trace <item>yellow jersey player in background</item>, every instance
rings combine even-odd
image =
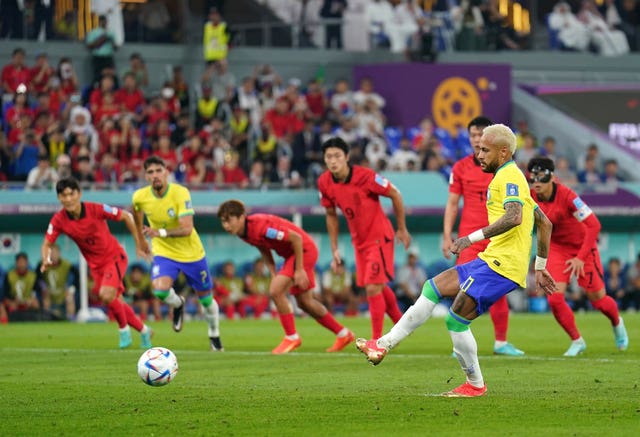
[[[453,350],[466,376],[466,382],[458,387],[441,395],[448,397],[476,397],[486,394],[486,388],[478,361],[476,341],[469,328],[470,322],[488,310],[492,304],[518,286],[525,287],[531,251],[533,225],[537,226],[537,254],[535,266],[536,289],[549,294],[555,290],[555,283],[546,267],[552,224],[532,199],[526,179],[512,158],[516,148],[516,137],[506,125],[497,124],[486,127],[483,131],[478,159],[483,171],[495,174],[488,188],[487,205],[489,225],[454,241],[450,251],[456,255],[475,242],[490,238],[489,246],[474,260],[452,267],[425,282],[420,297],[404,314],[389,333],[377,340],[356,339],[356,347],[366,355],[369,362],[375,365],[379,364],[387,353],[428,319],[437,303],[444,297],[453,297],[454,301],[446,317],[446,322],[453,344]]]
[[[139,235],[151,238],[151,252],[145,239],[141,238],[146,246],[146,253],[153,253],[153,263],[151,272],[153,293],[161,300],[173,308],[173,328],[177,333],[182,329],[185,301],[183,297],[175,293],[173,285],[181,270],[197,295],[209,325],[208,332],[211,350],[216,351],[223,351],[219,330],[219,309],[212,293],[213,285],[203,245],[195,228],[193,219],[194,213],[189,190],[181,185],[168,182],[169,173],[163,160],[156,156],[151,156],[144,161],[145,178],[150,185],[139,189],[133,193],[132,201],[135,220]],[[150,226],[144,225],[145,215]]]

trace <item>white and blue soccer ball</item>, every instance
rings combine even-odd
[[[169,349],[162,347],[154,347],[147,350],[143,353],[138,361],[137,368],[138,374],[145,383],[151,386],[162,386],[166,385],[174,379],[178,371],[178,363],[175,354]]]

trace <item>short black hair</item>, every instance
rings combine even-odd
[[[536,172],[541,171],[548,170],[552,173],[555,169],[555,166],[553,160],[545,156],[540,156],[540,155],[531,159],[528,164],[527,168],[529,172],[532,172],[534,168],[537,168]]]
[[[467,130],[471,130],[471,127],[475,127],[484,128],[494,124],[492,120],[485,116],[480,115],[474,118],[468,123]]]
[[[80,187],[78,182],[75,178],[71,177],[67,177],[69,178],[64,178],[59,180],[56,184],[56,193],[58,194],[62,193],[65,189],[69,188],[73,191],[80,191]]]
[[[151,155],[153,156],[150,156],[144,161],[143,166],[144,170],[147,170],[149,166],[154,165],[159,165],[163,167],[166,167],[164,160],[159,157],[155,155]]]
[[[23,259],[28,260],[28,256],[26,252],[23,251],[18,253],[15,256],[15,261],[17,261],[21,258],[25,258]]]
[[[323,156],[328,148],[337,148],[342,150],[345,154],[345,155],[349,154],[350,147],[349,147],[348,143],[341,138],[336,136],[329,139],[324,142],[322,146],[322,150]]]

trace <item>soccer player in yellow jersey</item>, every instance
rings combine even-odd
[[[151,156],[144,161],[145,178],[150,185],[139,189],[134,192],[132,200],[136,225],[140,234],[151,238],[152,248],[150,252],[145,238],[140,238],[146,245],[146,253],[153,253],[152,280],[153,293],[161,300],[173,308],[173,328],[178,333],[182,328],[185,299],[174,292],[173,284],[181,270],[198,296],[199,301],[203,307],[205,316],[209,324],[208,333],[212,351],[223,351],[219,331],[219,308],[212,295],[213,285],[203,245],[195,228],[193,220],[194,213],[189,190],[181,185],[168,182],[168,171],[163,160],[156,156]],[[143,222],[145,214],[149,225],[145,226]]]
[[[454,241],[450,251],[456,255],[475,242],[490,238],[489,246],[474,260],[455,266],[426,281],[419,298],[404,314],[389,333],[376,340],[356,339],[356,346],[374,366],[379,364],[388,352],[429,318],[436,304],[444,297],[453,297],[454,301],[446,317],[446,322],[453,344],[453,350],[466,376],[466,382],[458,387],[441,395],[448,397],[473,397],[485,395],[486,389],[478,361],[476,341],[469,328],[470,322],[488,310],[494,302],[517,287],[525,287],[532,243],[532,234],[534,222],[537,228],[537,255],[535,265],[536,288],[550,295],[555,289],[555,283],[546,267],[552,224],[532,199],[526,178],[511,158],[517,146],[515,136],[506,125],[498,124],[486,127],[483,132],[478,159],[483,171],[495,174],[488,188],[486,207],[490,224]]]

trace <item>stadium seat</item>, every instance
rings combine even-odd
[[[399,127],[395,127],[389,126],[384,129],[385,138],[389,147],[390,153],[392,153],[400,148],[400,143],[402,136],[402,129]]]
[[[456,145],[451,135],[446,129],[442,128],[436,128],[434,131],[434,136],[437,138],[441,145],[441,152],[443,156],[446,160],[450,162],[454,162],[458,160],[458,155]]]
[[[458,131],[458,135],[456,139],[456,146],[458,157],[459,159],[473,153],[473,148],[470,142],[470,138],[467,129],[461,127]]]
[[[414,138],[421,132],[421,128],[419,126],[415,126],[408,129],[406,134],[408,139],[412,142],[413,142]]]

